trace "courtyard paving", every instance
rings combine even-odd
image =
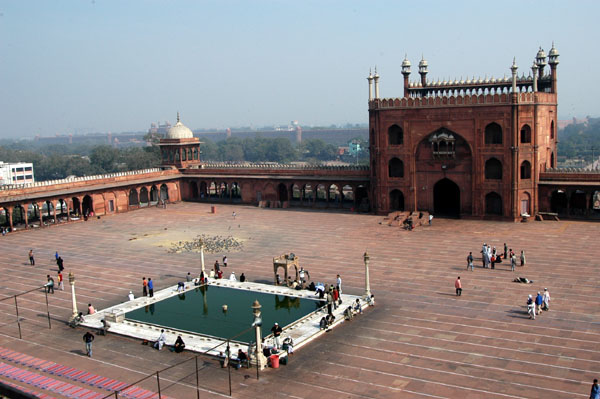
[[[55,250],[63,257],[66,269],[75,273],[79,309],[84,311],[88,302],[100,309],[125,301],[130,290],[140,296],[142,276],[152,277],[158,290],[184,280],[187,272],[199,273],[199,254],[167,252],[173,241],[189,240],[200,234],[231,236],[244,241],[243,251],[230,253],[227,272],[245,273],[251,281],[272,281],[272,256],[294,251],[314,280],[334,283],[336,274],[341,274],[344,293],[360,295],[364,290],[363,251],[370,252],[371,286],[377,305],[298,350],[284,367],[262,372],[258,381],[254,370],[232,370],[232,396],[238,398],[310,398],[327,396],[349,398],[588,398],[591,381],[600,375],[600,308],[597,304],[600,263],[594,249],[600,233],[600,223],[571,221],[515,223],[443,219],[410,232],[379,224],[381,217],[340,212],[262,209],[244,206],[218,205],[218,214],[210,213],[210,204],[178,203],[165,209],[151,208],[45,229],[14,233],[0,238],[2,253],[0,260],[2,298],[41,286],[47,274],[56,275]],[[83,328],[70,329],[65,322],[71,314],[71,298],[67,282],[64,290],[48,296],[52,329],[48,328],[45,299],[40,290],[18,298],[23,340],[19,340],[13,300],[0,302],[0,346],[130,383],[189,358],[188,364],[173,368],[161,377],[162,394],[173,398],[196,398],[193,354],[153,350],[134,339],[115,335],[96,337],[93,358],[84,357]],[[479,254],[483,241],[500,249],[505,242],[518,253],[524,248],[528,263],[513,273],[505,262],[494,270],[482,269]],[[229,396],[229,375],[208,357],[200,362],[200,398]],[[526,297],[546,287],[552,295],[551,310],[530,321],[526,314]],[[470,250],[476,258],[474,272],[467,271],[465,258]],[[460,275],[463,282],[463,296],[454,296],[454,281]],[[511,282],[516,275],[529,278],[534,284],[524,285]],[[138,385],[157,392],[154,378]],[[30,267],[26,253],[33,248],[37,264]],[[206,255],[207,266],[224,254]]]

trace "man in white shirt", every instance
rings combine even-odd
[[[166,336],[164,330],[165,329],[161,330],[161,333],[158,338],[154,345],[154,348],[161,350],[163,346],[166,342]]]
[[[342,280],[339,274],[337,276],[337,282],[336,280],[337,287],[339,291],[339,294],[342,294]]]

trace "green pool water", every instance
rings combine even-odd
[[[283,328],[319,308],[319,301],[224,287],[209,286],[191,290],[185,293],[127,313],[125,316],[127,320],[149,323],[160,326],[243,342],[254,341],[254,329],[238,335],[250,327],[254,319],[251,308],[253,301],[258,300],[262,306],[262,333],[264,337],[270,334],[270,329],[276,321]],[[225,303],[229,309],[224,313],[222,307]]]

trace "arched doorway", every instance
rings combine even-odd
[[[28,219],[28,221],[30,224],[34,222],[39,222],[40,220],[40,213],[38,205],[36,203],[32,203],[27,205]]]
[[[13,209],[12,219],[13,221],[13,227],[16,227],[25,223],[25,211],[22,205],[16,205]]]
[[[389,196],[390,198],[390,203],[389,207],[390,211],[404,211],[404,198],[403,193],[399,190],[396,189],[391,191]]]
[[[553,213],[563,214],[567,212],[568,201],[566,193],[562,190],[555,190],[551,195],[551,209]]]
[[[291,189],[292,196],[291,201],[297,204],[300,203],[301,199],[301,192],[300,187],[296,184],[292,184]]]
[[[158,190],[156,186],[154,184],[151,188],[150,193],[150,205],[156,205],[158,202]]]
[[[81,207],[80,200],[76,197],[72,197],[72,216],[75,217],[80,217],[81,213]]]
[[[143,187],[140,189],[139,200],[140,207],[144,207],[148,206],[149,202],[149,200],[148,191],[146,187]]]
[[[503,215],[502,208],[502,199],[500,195],[495,192],[489,192],[485,197],[485,213],[488,215]]]
[[[129,206],[138,206],[139,204],[139,202],[137,190],[132,188],[130,191],[129,196]]]
[[[207,183],[203,181],[200,184],[200,198],[203,199],[207,197],[208,197],[208,192]]]
[[[165,201],[169,199],[168,190],[168,188],[166,184],[162,184],[160,187],[160,199],[161,201]]]
[[[335,184],[331,184],[328,190],[328,202],[339,203],[341,198],[340,197],[340,192],[338,186]]]
[[[87,195],[83,197],[82,206],[83,216],[88,216],[92,215],[93,217],[93,202],[91,196]]]
[[[370,210],[370,204],[367,189],[363,185],[359,185],[356,190],[356,203],[359,211],[364,212],[369,212]]]
[[[242,197],[241,193],[241,189],[238,182],[233,182],[231,185],[231,196],[232,200],[234,200],[241,201]]]
[[[585,192],[581,190],[577,190],[571,194],[570,201],[570,215],[576,215],[581,216],[585,215],[587,207],[587,197]]]
[[[63,199],[59,199],[57,203],[57,207],[56,210],[57,214],[57,218],[66,221],[68,220],[68,207],[66,201]]]
[[[434,185],[434,212],[436,216],[443,216],[458,217],[460,214],[460,190],[457,184],[447,178],[443,178]]]
[[[282,183],[281,182],[278,186],[278,197],[280,202],[286,202],[289,200],[288,197],[288,191],[286,185]]]
[[[192,199],[194,199],[198,198],[199,195],[197,182],[196,181],[192,181],[190,184],[190,194]]]
[[[352,208],[354,205],[354,194],[353,187],[349,185],[344,185],[342,189],[343,207],[346,208]]]

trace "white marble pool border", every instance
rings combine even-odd
[[[186,350],[215,355],[225,351],[226,340],[154,325],[136,321],[125,320],[118,322],[111,321],[108,332],[154,342],[164,328],[167,339],[166,344],[171,346],[180,334],[186,345]],[[96,329],[102,329],[102,319],[108,316],[107,320],[180,294],[177,290],[177,284],[165,289],[155,292],[153,297],[141,297],[98,311],[94,314],[84,316],[83,326]],[[322,311],[316,311],[284,327],[282,337],[290,336],[294,342],[294,350],[298,349],[325,333],[319,326],[319,321],[326,313]],[[225,279],[209,279],[209,286],[225,287],[260,293],[276,295],[282,295],[307,299],[318,299],[313,292],[306,290],[296,290],[283,286],[266,285],[261,283],[232,281]],[[333,311],[336,320],[331,327],[337,327],[344,322],[343,312],[345,308],[359,299],[363,310],[369,305],[360,297],[352,295],[341,294],[343,304]],[[247,345],[231,342],[231,352],[234,356],[240,348],[245,352],[249,349]],[[199,288],[190,282],[185,282],[185,292]],[[249,305],[248,310],[249,320],[252,315],[252,310]],[[262,325],[262,328],[270,330],[271,326]],[[272,343],[272,338],[266,337],[267,343]]]

